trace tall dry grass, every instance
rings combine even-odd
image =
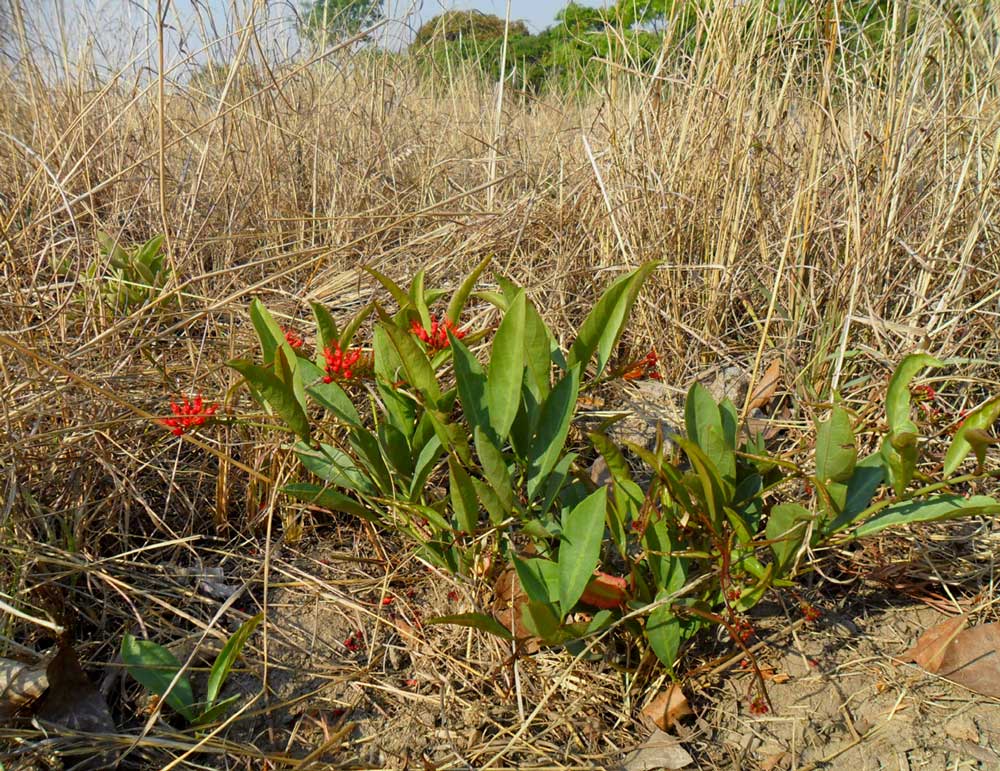
[[[140,615],[167,628],[184,625],[181,596],[158,605],[128,593],[133,568],[106,568],[134,548],[148,548],[141,564],[202,559],[187,537],[218,534],[241,544],[298,521],[277,496],[275,482],[292,473],[286,454],[223,362],[254,346],[244,307],[254,296],[307,332],[308,300],[324,301],[342,316],[379,292],[358,269],[367,264],[403,281],[424,265],[436,283],[450,285],[488,253],[499,273],[524,284],[556,330],[570,330],[604,283],[647,258],[665,261],[645,292],[627,345],[658,348],[668,380],[680,385],[704,364],[734,361],[752,369],[771,351],[779,351],[791,386],[806,403],[830,398],[831,388],[874,394],[895,360],[921,346],[940,356],[967,356],[966,382],[998,381],[1000,294],[1000,103],[996,9],[988,9],[979,29],[957,30],[928,1],[913,37],[851,65],[793,44],[794,28],[780,36],[719,11],[705,44],[689,57],[666,50],[656,73],[636,74],[630,62],[608,62],[606,81],[586,95],[498,93],[457,66],[445,80],[428,80],[403,56],[318,55],[269,62],[248,30],[234,29],[234,57],[215,82],[187,79],[184,67],[162,74],[130,68],[96,77],[97,67],[43,67],[25,35],[12,37],[13,54],[0,73],[0,386],[4,592],[28,613],[51,616],[74,628],[88,661],[111,661],[122,632]],[[96,247],[100,230],[133,244],[165,231],[170,290],[152,305],[117,314],[100,292],[109,266]],[[155,422],[173,396],[197,392],[224,403],[232,420],[181,443]],[[47,631],[11,621],[2,639],[32,648]]]

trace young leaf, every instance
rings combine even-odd
[[[315,353],[315,360],[317,365],[323,367],[325,363],[324,349],[333,348],[335,344],[339,342],[339,334],[336,323],[329,311],[324,304],[317,302],[310,302],[316,320],[318,337]]]
[[[342,348],[346,350],[350,345],[357,331],[368,316],[372,313],[376,306],[374,302],[369,302],[358,311],[351,319],[341,332],[339,342]]]
[[[378,326],[385,332],[389,343],[401,362],[407,382],[422,393],[431,406],[436,406],[441,397],[441,392],[430,363],[425,353],[416,343],[410,334],[394,324],[382,313],[382,323]]]
[[[645,633],[651,647],[659,660],[671,673],[675,665],[682,640],[682,631],[680,621],[668,605],[661,605],[651,612],[646,622]],[[661,592],[657,599],[670,596],[670,592]]]
[[[908,355],[900,362],[892,376],[889,383],[886,400],[886,412],[888,425],[891,432],[897,434],[910,433],[917,434],[917,428],[910,418],[910,396],[909,385],[914,376],[921,370],[927,367],[939,368],[945,366],[944,362],[927,354],[920,353]]]
[[[479,511],[479,502],[469,474],[455,461],[453,457],[449,456],[450,496],[455,518],[455,528],[460,532],[468,534],[475,534],[478,525]]]
[[[409,297],[419,316],[421,325],[426,329],[430,329],[432,324],[425,295],[425,281],[426,269],[421,269],[414,275],[410,288]]]
[[[123,637],[121,648],[121,657],[129,674],[137,681],[151,692],[162,697],[166,694],[166,702],[189,722],[193,722],[195,718],[193,706],[195,702],[191,684],[186,675],[181,675],[170,689],[170,685],[181,668],[181,664],[171,652],[162,646],[147,640],[138,640],[129,633]]]
[[[765,531],[775,558],[775,573],[777,577],[783,577],[796,555],[803,540],[805,532],[805,522],[812,518],[812,514],[800,504],[788,503],[774,506],[771,510]]]
[[[884,480],[885,474],[884,459],[880,453],[874,453],[856,464],[853,474],[847,483],[845,497],[840,514],[832,521],[825,525],[826,533],[834,533],[850,525],[858,515],[868,508],[873,497]]]
[[[555,562],[541,558],[521,559],[515,556],[512,559],[522,588],[530,600],[546,603],[550,603],[557,600],[559,592],[559,565]]]
[[[507,513],[514,509],[514,488],[505,458],[482,429],[476,426],[473,433],[474,442],[484,476],[494,490],[500,504]]]
[[[623,332],[630,313],[642,284],[659,262],[651,261],[616,280],[606,291],[588,315],[581,327],[576,340],[571,347],[567,362],[569,368],[579,363],[584,370],[593,355],[597,353],[597,376],[602,373]]]
[[[967,498],[959,495],[944,494],[921,500],[909,500],[890,505],[857,527],[852,536],[859,538],[872,535],[889,527],[920,522],[940,521],[962,517],[981,515],[994,515],[1000,513],[1000,502],[991,497],[978,495]]]
[[[269,367],[274,361],[275,350],[280,343],[285,341],[285,336],[280,327],[270,313],[258,299],[251,301],[249,312],[252,323],[257,333],[261,345],[264,365]]]
[[[529,468],[527,478],[527,494],[529,499],[533,500],[558,460],[563,450],[570,423],[576,407],[580,378],[580,366],[578,363],[569,370],[551,391],[542,408],[538,431],[529,450]]]
[[[340,420],[351,426],[361,426],[360,416],[346,392],[336,382],[326,383],[319,381],[305,388],[306,393],[315,401]]]
[[[900,433],[890,432],[883,440],[880,451],[889,480],[897,496],[903,496],[914,474],[917,460],[917,436],[915,432]]]
[[[379,518],[376,513],[357,501],[334,490],[328,486],[322,486],[311,483],[293,483],[283,487],[281,491],[291,497],[331,511],[337,511],[353,515],[368,521],[377,522]]]
[[[486,385],[486,397],[489,421],[497,437],[502,441],[506,439],[518,409],[524,368],[524,341],[525,297],[522,290],[512,302],[501,323],[493,341]]]
[[[846,481],[852,477],[857,461],[857,448],[849,414],[840,406],[834,407],[828,420],[819,423],[817,431],[816,448],[816,476],[821,483]]]
[[[736,466],[734,447],[727,439],[727,431],[723,424],[722,413],[707,388],[698,382],[689,389],[685,404],[685,424],[688,438],[698,446],[710,460],[721,476],[730,487],[735,486]]]
[[[218,655],[210,671],[206,689],[206,708],[211,709],[236,660],[252,634],[263,618],[263,613],[256,615],[245,621],[229,639]]]
[[[973,445],[968,438],[968,432],[976,430],[988,430],[1000,416],[1000,396],[996,396],[984,403],[967,415],[956,433],[944,459],[943,476],[947,478],[952,476],[967,456],[973,449]]]
[[[465,613],[431,618],[424,622],[428,624],[447,624],[475,628],[506,640],[513,640],[513,635],[504,626],[491,616],[479,613]]]
[[[292,392],[304,414],[307,408],[303,378],[299,366],[299,359],[287,341],[282,340],[275,350],[275,373],[283,383],[291,386]]]
[[[363,266],[363,269],[375,278],[386,289],[387,289],[396,301],[400,310],[410,307],[412,303],[410,297],[394,282],[389,278],[375,269],[368,266]]]
[[[525,379],[537,403],[544,403],[551,388],[551,370],[553,358],[553,350],[558,351],[558,345],[532,302],[528,301],[525,305],[525,356],[527,367]]]
[[[293,388],[280,380],[273,372],[243,360],[232,360],[226,363],[245,377],[253,389],[255,394],[276,412],[284,421],[291,430],[307,442],[310,436],[310,428],[308,419],[294,392]]]
[[[329,444],[321,444],[315,448],[303,442],[295,444],[295,453],[306,468],[320,478],[337,486],[365,494],[375,494],[374,482],[360,470],[348,454]]]
[[[455,324],[459,324],[460,317],[468,298],[471,293],[476,282],[483,271],[492,259],[492,255],[489,255],[478,264],[462,283],[452,296],[446,311],[446,318]]]
[[[601,544],[604,534],[605,510],[607,503],[607,487],[601,487],[567,513],[562,520],[562,540],[560,544],[558,557],[559,575],[559,604],[563,618],[570,612],[581,596],[599,561]]]

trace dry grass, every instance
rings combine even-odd
[[[805,413],[834,386],[869,397],[901,355],[918,348],[971,359],[948,394],[957,407],[975,403],[1000,374],[1000,175],[1000,97],[996,39],[970,29],[960,44],[945,19],[928,10],[907,52],[892,45],[861,69],[804,59],[794,46],[738,45],[735,24],[718,24],[708,44],[690,59],[666,59],[654,78],[629,74],[629,64],[610,64],[606,87],[587,96],[496,94],[465,73],[440,83],[421,78],[403,57],[267,61],[247,35],[224,87],[198,89],[174,73],[94,78],[84,66],[56,76],[30,45],[0,71],[0,401],[4,476],[0,512],[3,591],[27,611],[65,624],[89,669],[114,660],[122,633],[140,628],[159,641],[220,638],[235,620],[170,572],[171,566],[211,564],[246,582],[244,615],[273,599],[297,551],[318,540],[350,553],[337,571],[297,576],[377,636],[392,624],[351,594],[396,585],[417,567],[377,534],[337,529],[284,501],[275,491],[296,469],[223,362],[253,346],[244,307],[255,296],[307,332],[308,300],[321,300],[343,315],[378,292],[357,268],[367,264],[404,281],[421,265],[445,286],[488,253],[500,273],[523,283],[556,330],[570,330],[601,287],[622,269],[652,258],[665,260],[646,291],[627,343],[638,351],[656,345],[670,381],[682,385],[706,363],[735,361],[754,367],[762,351],[778,350]],[[540,658],[528,678],[491,642],[468,659],[473,637],[442,631],[425,658],[434,703],[456,723],[460,705],[499,704],[488,729],[444,761],[453,764],[584,766],[608,762],[627,740],[648,673],[626,677],[592,666],[584,675],[564,657]],[[131,244],[165,231],[171,280],[159,303],[116,314],[87,268],[107,272],[95,238],[102,229]],[[232,767],[307,766],[278,756],[309,754],[276,720],[288,704],[258,689],[259,733],[220,732],[174,767],[216,767],[228,752]],[[229,420],[179,442],[153,420],[177,394],[196,392],[224,403]],[[390,683],[372,641],[366,657],[302,663],[318,679],[352,678],[378,688]],[[151,766],[186,754],[198,740],[159,724],[143,736],[131,758]],[[50,632],[10,620],[4,627],[9,650],[42,647]],[[273,623],[249,660],[252,670],[291,642],[289,630]],[[129,712],[134,690],[112,689],[115,712],[138,732],[144,721]],[[607,735],[588,746],[585,717]],[[75,745],[68,735],[38,751]],[[42,735],[19,732],[21,750]],[[470,606],[481,587],[460,587]],[[484,685],[479,673],[507,673]],[[990,9],[983,29],[1000,24]],[[108,747],[134,740],[109,735]]]

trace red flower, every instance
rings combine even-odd
[[[335,378],[347,380],[351,379],[354,375],[352,368],[361,357],[361,350],[352,350],[343,351],[338,343],[334,343],[333,348],[328,347],[324,349],[323,353],[325,360],[325,370],[326,374],[322,380],[326,383],[331,383]]]
[[[415,320],[411,323],[411,332],[432,350],[440,350],[450,346],[450,341],[447,333],[449,329],[457,339],[462,339],[467,335],[465,331],[458,329],[452,321],[446,318],[440,323],[435,315],[431,315],[431,330],[426,330],[419,321]]]
[[[289,329],[284,330],[285,340],[293,350],[297,350],[301,348],[303,344],[303,338],[298,335],[293,329],[289,328]]]
[[[348,651],[354,653],[360,650],[363,639],[362,631],[358,630],[353,632],[345,639],[344,644]]]
[[[190,428],[203,425],[208,417],[214,415],[218,408],[218,404],[205,405],[202,396],[198,393],[191,402],[185,395],[181,404],[174,402],[170,404],[171,411],[175,417],[163,419],[163,424],[172,429],[174,435],[179,436]]]
[[[662,376],[657,368],[658,360],[658,356],[654,348],[645,357],[623,374],[623,379],[628,380],[650,379],[657,380],[662,380]]]
[[[822,616],[822,611],[809,603],[803,602],[800,606],[804,617],[806,621],[811,623],[819,620]]]
[[[769,708],[765,699],[758,697],[751,702],[749,709],[751,713],[755,715],[763,715],[769,713]]]

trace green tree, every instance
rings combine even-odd
[[[383,0],[309,0],[304,9],[302,24],[304,34],[312,40],[323,43],[339,41],[353,36],[384,18]]]

